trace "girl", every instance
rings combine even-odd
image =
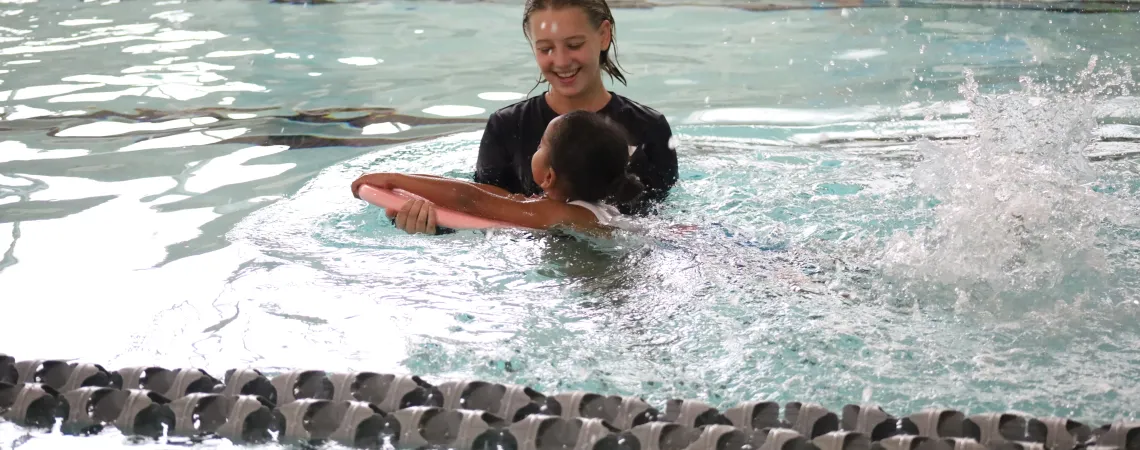
[[[630,147],[627,135],[619,125],[601,115],[583,110],[576,110],[560,116],[549,123],[530,162],[530,174],[542,190],[542,196],[524,197],[495,186],[425,175],[408,175],[392,173],[366,174],[354,181],[351,187],[353,195],[359,198],[358,191],[361,185],[366,184],[379,188],[400,189],[419,195],[436,205],[485,218],[503,221],[529,228],[549,230],[563,228],[589,233],[630,227],[612,203],[634,201],[643,193],[643,184],[628,171]],[[427,214],[434,214],[434,210],[427,210]]]
[[[555,117],[573,110],[591,111],[610,118],[629,132],[631,141],[636,150],[630,157],[629,170],[645,185],[645,194],[629,201],[616,201],[613,205],[626,214],[645,214],[656,203],[665,199],[678,178],[677,154],[670,144],[671,128],[664,116],[655,110],[606,89],[603,80],[604,74],[625,84],[626,80],[618,64],[615,33],[616,22],[606,0],[526,0],[522,27],[540,72],[539,83],[548,82],[549,90],[496,111],[488,118],[480,145],[473,181],[497,188],[494,192],[531,196],[543,192],[538,179],[533,178],[529,165],[547,126]],[[436,233],[432,204],[421,200],[406,202],[401,211],[386,211],[397,227],[410,233]]]

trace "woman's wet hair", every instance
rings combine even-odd
[[[644,192],[644,186],[638,177],[628,171],[630,140],[626,131],[619,124],[600,114],[582,110],[575,110],[559,117],[548,138],[551,167],[557,175],[560,185],[569,199],[590,202],[602,200],[619,203],[627,203],[635,200]]]
[[[600,68],[623,85],[627,85],[626,79],[622,73],[622,69],[617,60],[616,23],[606,0],[527,0],[522,24],[524,33],[529,39],[529,24],[531,15],[536,11],[550,9],[561,9],[574,7],[579,8],[586,14],[590,23],[594,29],[598,29],[604,21],[609,21],[611,25],[611,37],[610,48],[600,51]]]

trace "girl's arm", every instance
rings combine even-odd
[[[473,182],[475,183],[470,183],[483,190],[504,197],[511,197],[515,194],[512,194],[508,191],[497,186],[483,183]],[[418,174],[414,176],[444,180],[453,180],[455,179],[432,175]]]
[[[595,217],[586,209],[544,199],[530,200],[520,200],[490,192],[473,183],[459,180],[430,176],[387,173],[366,174],[352,183],[352,192],[356,197],[360,185],[367,184],[379,188],[404,190],[420,196],[439,206],[489,219],[507,222],[534,229],[547,229],[559,226],[567,226],[586,231],[599,228]]]

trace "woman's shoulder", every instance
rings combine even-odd
[[[643,130],[647,133],[671,135],[671,128],[665,116],[657,110],[627,97],[611,92],[613,106],[617,113],[615,118],[628,128]]]
[[[520,118],[539,113],[541,109],[542,96],[532,96],[524,99],[498,109],[491,114],[489,120],[500,121],[508,121],[517,122]]]
[[[623,95],[611,92],[611,94],[619,109],[635,116],[651,122],[656,122],[667,123],[665,116],[655,109],[643,104]]]

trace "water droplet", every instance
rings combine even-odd
[[[1100,233],[1106,222],[1127,217],[1125,211],[1137,208],[1131,202],[1090,192],[1086,182],[1098,176],[1082,151],[1093,137],[1092,131],[1097,128],[1094,97],[1103,96],[1105,90],[1132,85],[1130,76],[1095,71],[1095,54],[1075,83],[1089,86],[1089,93],[1057,95],[1050,92],[1051,86],[1034,84],[1029,77],[1021,78],[1022,92],[991,96],[980,95],[973,72],[965,69],[965,83],[958,89],[969,105],[971,118],[982,133],[965,143],[944,147],[924,143],[922,150],[925,158],[913,174],[916,187],[939,200],[933,227],[913,236],[900,236],[890,241],[884,260],[890,261],[890,270],[965,288],[959,290],[959,304],[975,303],[982,299],[970,291],[979,282],[997,291],[985,296],[998,299],[998,293],[1042,288],[1033,294],[1053,292],[1053,285],[1076,270],[1104,270],[1104,263],[1098,252]]]

